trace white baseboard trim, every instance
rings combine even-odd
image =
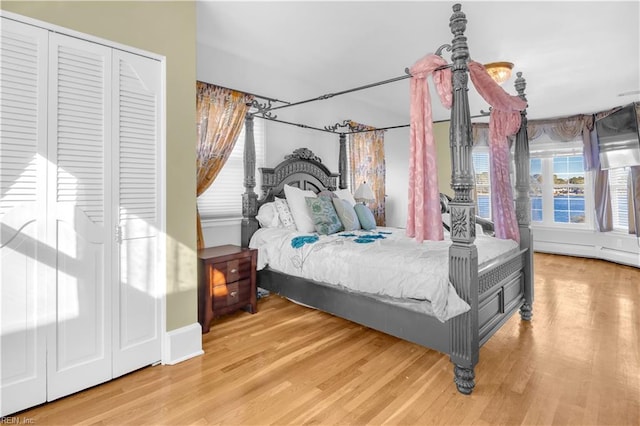
[[[534,242],[534,251],[539,252],[589,258],[598,259],[640,268],[640,254],[636,253],[632,253],[604,247],[578,245],[544,242]]]
[[[202,344],[202,329],[200,323],[195,323],[190,325],[165,333],[165,348],[162,363],[168,365],[173,365],[197,356],[203,355]]]

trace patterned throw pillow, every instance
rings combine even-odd
[[[371,230],[376,228],[376,224],[374,216],[369,207],[363,204],[357,203],[354,207],[355,210],[363,230]]]
[[[296,225],[286,200],[275,197],[275,206],[278,213],[279,219],[283,226],[288,229],[296,229]]]
[[[348,200],[341,199],[336,197],[332,201],[339,218],[343,225],[346,231],[358,230],[362,228],[361,227],[359,220],[354,208]]]
[[[327,235],[342,231],[344,228],[337,214],[332,202],[328,199],[324,197],[306,197],[305,200],[311,214],[314,224],[316,232],[322,235]]]

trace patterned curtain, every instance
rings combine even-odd
[[[608,170],[600,170],[599,149],[595,124],[595,120],[610,114],[613,110],[609,110],[593,115],[578,115],[553,119],[541,120],[529,120],[528,125],[528,134],[531,141],[545,134],[552,140],[562,142],[573,141],[582,135],[583,146],[584,170],[594,172],[593,187],[595,214],[595,222],[596,228],[600,233],[613,230],[613,222],[608,174]]]
[[[205,192],[216,178],[232,151],[243,124],[245,115],[254,97],[239,92],[198,81],[196,102],[197,112],[197,197]],[[204,241],[199,213],[197,217],[197,245],[198,249],[204,248]]]
[[[350,168],[350,188],[354,192],[362,182],[366,182],[370,185],[376,198],[374,202],[368,203],[368,207],[372,210],[378,226],[385,226],[386,222],[385,207],[385,181],[386,171],[384,149],[384,131],[383,131],[351,121],[349,125],[352,130],[371,130],[366,132],[350,134],[348,146],[348,156]]]

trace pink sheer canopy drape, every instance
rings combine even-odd
[[[447,65],[446,61],[438,55],[430,54],[415,63],[410,70],[412,76],[410,88],[411,97],[410,112],[410,155],[408,201],[407,235],[414,238],[419,242],[426,240],[443,240],[443,232],[437,176],[437,164],[435,140],[433,134],[432,109],[427,77],[433,74],[433,79],[442,103],[446,108],[451,108],[452,102],[451,70],[448,68],[436,71],[437,67]]]
[[[520,127],[521,119],[520,111],[526,108],[526,102],[517,96],[510,95],[495,82],[486,71],[484,66],[474,61],[469,61],[468,66],[473,84],[482,97],[492,106],[489,125],[490,139],[490,154],[491,158],[490,171],[492,186],[491,196],[492,218],[495,224],[496,237],[503,239],[512,239],[519,242],[519,232],[513,199],[513,191],[509,171],[510,157],[508,137],[516,133]]]

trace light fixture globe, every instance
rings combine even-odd
[[[514,64],[509,62],[494,62],[483,65],[488,73],[496,83],[501,84],[508,80],[511,76],[511,74]]]

